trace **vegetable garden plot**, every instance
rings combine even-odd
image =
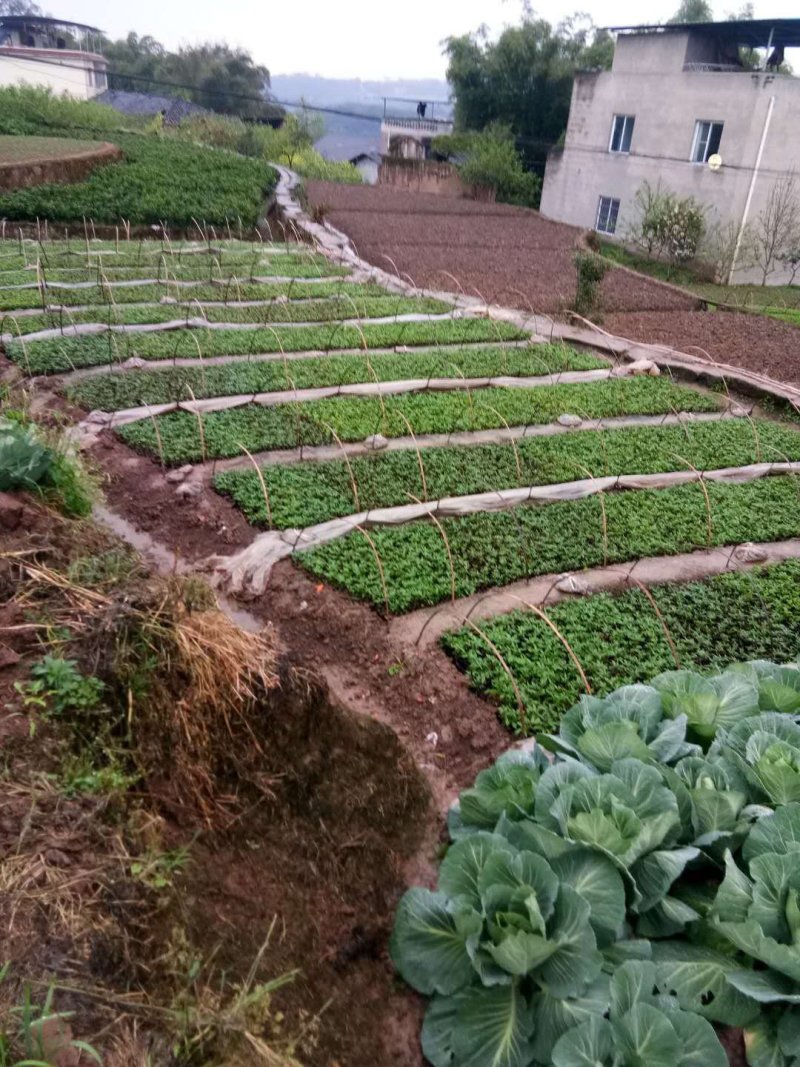
[[[112,325],[170,322],[183,316],[204,318],[211,322],[252,323],[320,322],[359,318],[378,318],[409,314],[445,314],[451,310],[449,306],[430,298],[412,298],[389,296],[364,298],[355,294],[351,299],[336,298],[316,301],[284,302],[269,302],[252,306],[216,305],[209,306],[198,299],[184,301],[179,305],[172,303],[117,307],[109,303],[101,308],[93,307],[70,312],[52,311],[33,315],[17,316],[13,322],[0,316],[0,332],[11,336],[24,335],[50,329],[68,330],[73,325],[84,323],[102,323]]]
[[[373,529],[368,540],[356,532],[315,549],[298,553],[297,560],[308,572],[382,608],[398,613],[536,576],[634,560],[651,555],[672,555],[712,546],[800,537],[800,481],[796,476],[769,478],[739,485],[691,484],[669,489],[608,493],[566,503],[516,507],[504,512],[471,514],[433,524],[421,521],[398,527]]]
[[[545,386],[533,389],[489,389],[471,393],[423,393],[384,398],[339,398],[270,407],[249,406],[198,416],[180,411],[122,427],[117,431],[127,444],[174,464],[244,454],[244,448],[251,452],[332,442],[337,437],[343,441],[360,441],[377,432],[391,438],[408,434],[410,426],[414,433],[442,433],[553,421],[564,412],[575,412],[590,418],[629,414],[668,413],[672,411],[719,411],[717,398],[677,386],[664,379],[621,378],[576,385]]]
[[[748,571],[717,576],[702,582],[651,587],[650,591],[662,616],[663,623],[644,594],[637,589],[614,595],[603,593],[549,608],[547,614],[567,640],[581,664],[594,693],[601,696],[622,685],[642,682],[652,675],[676,667],[663,627],[666,623],[683,668],[720,669],[739,659],[775,658],[781,662],[796,658],[800,649],[800,561],[790,561]],[[522,694],[529,731],[556,730],[562,715],[584,692],[575,664],[552,630],[532,612],[522,610],[481,623],[479,628],[495,646],[512,672]],[[487,644],[474,630],[467,628],[441,638],[446,651],[466,670],[472,686],[499,703],[500,718],[516,733],[520,730],[518,706],[511,682]]]
[[[260,257],[258,261],[239,264],[221,264],[214,260],[206,264],[185,261],[168,263],[163,260],[149,266],[120,267],[101,265],[93,267],[59,268],[48,269],[44,267],[16,270],[0,271],[0,288],[14,287],[41,280],[45,287],[53,283],[72,283],[100,281],[130,281],[149,273],[157,280],[197,281],[226,279],[235,275],[245,280],[255,277],[270,276],[309,278],[342,276],[349,273],[348,268],[303,257],[281,256],[272,258]]]
[[[307,300],[323,298],[345,299],[351,291],[362,297],[386,297],[386,290],[373,283],[358,283],[347,275],[335,280],[290,280],[286,282],[266,282],[254,283],[235,278],[219,281],[186,282],[178,286],[173,282],[152,280],[141,283],[112,283],[108,285],[98,281],[94,285],[71,288],[63,286],[49,287],[46,294],[47,303],[56,307],[76,308],[88,305],[113,306],[123,304],[137,304],[167,300],[172,302],[211,301],[235,302],[278,299]],[[26,288],[0,289],[0,312],[9,312],[42,307],[41,292],[35,282],[30,282]]]
[[[192,329],[144,335],[117,335],[110,333],[88,337],[71,337],[30,342],[22,340],[6,343],[8,356],[30,373],[59,373],[77,368],[122,362],[132,357],[155,361],[186,357],[200,358],[216,355],[254,355],[267,352],[278,352],[385,347],[404,345],[458,344],[525,339],[527,335],[515,326],[481,319],[464,319],[435,322],[412,322],[350,326],[339,323],[315,327],[266,328],[262,330],[238,331]]]
[[[407,504],[414,498],[427,500],[530,485],[545,485],[613,474],[667,472],[688,464],[701,470],[747,465],[765,460],[800,459],[800,432],[762,420],[754,424],[738,421],[661,428],[593,431],[567,436],[524,439],[511,444],[396,452],[344,461],[263,467],[260,475],[250,467],[217,474],[214,487],[230,496],[251,523],[279,528],[304,527],[363,510]],[[268,491],[269,515],[262,482]]]
[[[569,370],[579,371],[605,368],[606,363],[589,354],[572,350],[564,346],[543,344],[523,347],[444,348],[400,353],[384,352],[314,357],[292,360],[289,366],[279,358],[221,365],[150,369],[104,374],[85,379],[68,388],[69,397],[86,408],[113,411],[145,404],[265,392],[282,389],[296,389],[374,381],[391,381],[409,378],[440,377],[470,378],[497,373],[508,375],[546,374]]]
[[[276,182],[275,169],[264,161],[175,139],[144,135],[115,134],[112,139],[123,151],[123,160],[94,171],[85,181],[72,184],[47,184],[0,194],[0,217],[10,220],[49,220],[53,222],[74,222],[86,219],[101,223],[161,224],[166,219],[172,227],[195,227],[197,223],[221,226],[224,235],[228,224],[235,233],[238,226],[253,227],[261,215],[265,198]]]
[[[431,998],[421,1032],[422,1051],[435,1067],[474,1067],[488,1063],[519,1067],[690,1067],[723,1067],[741,1061],[733,1044],[731,1061],[712,1026],[741,1028],[750,1067],[792,1067],[800,1031],[800,951],[796,935],[800,767],[800,670],[797,663],[738,662],[710,678],[688,670],[663,671],[644,685],[620,687],[603,699],[585,699],[570,709],[550,743],[556,751],[551,761],[541,749],[507,751],[462,792],[447,817],[451,843],[441,862],[436,891],[412,887],[399,902],[390,948],[395,967],[412,987]]]

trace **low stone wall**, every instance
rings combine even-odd
[[[478,186],[465,184],[452,164],[430,160],[417,160],[383,157],[378,173],[378,184],[453,198],[466,198],[486,202],[495,202],[496,192],[493,187]]]
[[[13,163],[0,163],[0,191],[8,191],[47,183],[69,183],[81,181],[97,168],[122,159],[122,151],[115,145],[104,141],[95,149],[70,156],[50,158]]]

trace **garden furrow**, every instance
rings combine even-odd
[[[364,458],[335,456],[323,462],[279,463],[254,469],[253,460],[242,456],[233,471],[227,464],[209,464],[193,469],[192,480],[214,475],[213,487],[230,497],[251,524],[272,529],[301,528],[359,511],[407,504],[415,499],[432,500],[455,495],[465,496],[527,485],[550,485],[575,479],[632,474],[658,474],[678,468],[704,470],[770,461],[800,461],[800,433],[790,427],[766,422],[729,421],[639,428],[621,427],[609,434],[604,431],[569,435],[537,435],[501,443],[428,449],[419,442],[403,451],[380,452]]]
[[[43,311],[41,304],[0,314],[0,324],[4,319],[13,320],[17,331],[23,326],[32,333],[39,328],[56,328],[60,333],[64,327],[89,322],[103,325],[142,322],[167,322],[179,312],[185,317],[194,312],[213,321],[272,322],[270,316],[289,315],[289,321],[303,321],[303,315],[311,315],[314,321],[338,321],[342,318],[392,316],[409,312],[442,313],[450,310],[444,305],[428,298],[418,299],[388,295],[381,296],[365,295],[357,291],[354,298],[344,295],[316,299],[310,296],[290,301],[287,296],[248,300],[212,300],[195,298],[178,302],[172,298],[121,304],[106,303],[69,306],[59,304],[47,305]]]
[[[0,292],[30,290],[67,290],[104,289],[122,287],[130,287],[137,288],[149,285],[163,286],[165,288],[189,288],[200,285],[216,285],[221,286],[233,284],[237,281],[242,285],[253,284],[277,284],[288,285],[292,283],[313,284],[330,284],[333,277],[339,282],[349,281],[350,284],[361,284],[358,280],[345,273],[338,275],[300,277],[288,275],[262,276],[232,276],[224,278],[173,279],[153,278],[100,281],[94,280],[69,282],[47,281],[43,287],[38,281],[16,285],[0,285]]]
[[[728,409],[718,412],[681,412],[658,415],[624,416],[581,421],[567,425],[561,423],[529,424],[494,429],[395,437],[381,443],[378,455],[397,452],[451,448],[474,448],[495,445],[499,446],[533,438],[563,436],[575,433],[683,426],[687,424],[727,422],[742,417]],[[194,468],[203,477],[218,472],[251,469],[254,461],[260,466],[290,466],[307,462],[316,464],[340,461],[343,455],[354,458],[376,456],[376,445],[371,442],[343,442],[339,445],[303,446],[299,448],[271,450],[200,464]],[[88,419],[84,424],[89,429],[92,422]]]
[[[92,423],[111,429],[180,410],[195,415],[230,410],[252,404],[265,407],[294,403],[306,403],[343,396],[362,397],[481,390],[497,388],[514,389],[544,388],[559,385],[581,384],[629,376],[625,367],[579,372],[563,372],[553,375],[525,377],[467,378],[457,377],[445,378],[405,379],[385,382],[375,381],[300,389],[287,389],[262,393],[233,395],[199,400],[177,401],[156,405],[131,408],[109,413],[104,423],[96,412]]]
[[[283,352],[278,351],[201,357],[193,356],[176,356],[164,362],[169,366],[159,366],[157,362],[132,357],[123,361],[79,368],[58,373],[58,381],[62,387],[91,378],[120,375],[157,374],[176,369],[196,370],[201,374],[209,368],[268,363],[274,364],[295,361],[317,361],[347,357],[359,358],[363,363],[367,358],[378,357],[412,356],[453,352],[454,356],[483,353],[488,350],[521,350],[547,343],[542,341],[521,340],[517,341],[488,341],[468,342],[457,345],[442,345],[432,348],[421,345],[411,349],[404,345],[391,347],[353,348],[311,349]],[[595,364],[607,365],[604,360],[596,359]]]
[[[550,423],[570,412],[583,419],[687,411],[718,411],[724,406],[724,398],[683,388],[664,379],[635,377],[524,389],[497,388],[473,391],[421,392],[395,396],[341,396],[302,403],[285,402],[271,406],[251,405],[199,415],[178,411],[119,427],[116,431],[125,442],[172,465],[276,448],[323,444],[339,441],[362,441],[378,433],[386,437],[485,429],[524,423]]]
[[[268,532],[260,535],[247,547],[223,563],[218,560],[215,565],[218,575],[223,573],[234,592],[246,588],[254,593],[263,592],[272,566],[280,560],[299,552],[307,552],[368,529],[379,527],[400,527],[426,519],[461,519],[465,516],[506,511],[526,505],[546,505],[570,502],[608,493],[669,490],[694,483],[716,482],[739,485],[770,477],[800,474],[800,462],[754,464],[701,472],[695,469],[652,474],[615,475],[540,486],[528,486],[466,496],[457,496],[359,512],[304,528]]]
[[[284,352],[349,348],[367,350],[370,346],[381,347],[404,345],[409,347],[527,339],[527,335],[518,328],[480,318],[446,319],[378,324],[366,322],[361,326],[343,326],[341,322],[314,324],[299,329],[295,323],[280,330],[268,325],[246,330],[225,324],[215,329],[165,331],[157,330],[134,334],[119,334],[106,330],[95,336],[57,338],[32,342],[22,338],[6,343],[6,354],[30,373],[60,373],[82,366],[105,365],[131,357],[140,357],[156,363],[172,360],[182,353],[202,358],[213,355],[255,355],[263,351]]]
[[[676,554],[719,545],[783,540],[800,536],[800,481],[795,474],[733,484],[705,479],[649,492],[605,492],[589,497],[539,506],[526,506],[374,529],[369,542],[361,531],[297,555],[298,562],[317,580],[328,581],[353,596],[396,614],[548,573],[573,572],[584,568],[632,561],[641,557]]]
[[[200,317],[192,317],[152,323],[80,323],[46,329],[25,334],[24,339],[26,344],[52,340],[109,333],[130,334],[169,332],[186,329],[219,330],[256,330],[265,328],[264,322],[215,321]],[[442,313],[411,312],[362,318],[356,317],[325,320],[342,326],[359,326],[368,321],[372,325],[448,321],[470,317],[467,313],[455,311]],[[316,321],[298,321],[270,321],[269,326],[277,328],[312,328],[321,325]],[[1,333],[0,340],[2,344],[13,343],[19,339],[19,335],[14,333]]]
[[[542,608],[566,601],[574,601],[576,597],[672,583],[698,581],[729,572],[747,570],[764,563],[776,563],[800,558],[800,537],[779,541],[727,545],[677,554],[638,558],[630,563],[586,568],[575,574],[552,573],[514,582],[500,588],[458,598],[443,604],[419,609],[391,618],[390,634],[400,644],[425,648],[434,645],[444,634],[465,626],[468,620],[475,622],[507,615],[531,605]]]

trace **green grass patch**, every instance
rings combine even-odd
[[[254,225],[260,216],[265,196],[274,187],[277,172],[264,161],[177,140],[155,136],[113,133],[107,137],[123,150],[124,160],[95,170],[85,181],[72,184],[47,184],[18,190],[0,195],[0,216],[13,220],[47,219],[52,222],[80,221],[84,217],[101,223],[117,223],[123,218],[134,224],[157,224],[164,221],[173,226],[191,227],[193,218],[213,224]]]
[[[70,397],[83,406],[111,411],[134,406],[200,398],[374,381],[386,381],[434,377],[480,377],[500,374],[517,376],[542,374],[566,370],[587,370],[605,367],[606,363],[589,354],[575,351],[561,345],[531,345],[523,347],[446,348],[398,353],[323,356],[292,361],[287,365],[281,360],[266,360],[217,366],[160,368],[109,374],[86,379],[69,390]],[[294,308],[308,305],[287,305]]]
[[[764,313],[770,316],[795,326],[800,326],[800,306],[793,308],[769,307],[764,309]],[[797,302],[800,304],[800,295]]]
[[[431,298],[411,298],[386,296],[361,298],[357,296],[351,300],[333,298],[317,301],[278,303],[250,307],[206,306],[199,300],[179,304],[153,304],[146,306],[106,306],[68,313],[50,312],[18,318],[14,324],[0,320],[0,331],[27,334],[47,329],[63,329],[78,323],[135,324],[158,323],[201,316],[212,322],[246,323],[339,321],[343,319],[386,317],[409,313],[440,314],[449,312],[449,306]]]
[[[112,334],[35,341],[24,344],[18,340],[5,345],[9,357],[31,373],[49,373],[124,361],[133,356],[154,361],[185,357],[198,358],[198,344],[203,357],[219,355],[243,355],[283,351],[302,351],[359,348],[365,343],[370,348],[394,347],[398,345],[453,344],[525,339],[526,333],[509,324],[492,322],[484,319],[465,319],[436,322],[411,322],[395,324],[367,324],[359,328],[338,323],[322,326],[253,330],[225,330],[205,331],[201,329],[138,334]]]
[[[361,510],[407,504],[412,496],[427,499],[484,492],[523,485],[545,485],[593,476],[632,473],[648,474],[684,468],[687,462],[702,470],[755,463],[764,460],[800,459],[800,432],[764,421],[757,424],[757,437],[752,426],[741,422],[701,424],[685,428],[671,427],[576,433],[568,436],[529,438],[516,442],[516,456],[511,444],[423,449],[424,488],[417,453],[411,450],[349,460],[350,468],[342,461],[263,467],[261,472],[269,494],[272,525],[277,528],[304,527]],[[220,473],[214,486],[231,497],[253,524],[267,525],[268,517],[261,481],[251,468]],[[357,483],[359,508],[355,506],[350,473]]]
[[[65,159],[101,148],[102,142],[95,140],[81,140],[64,137],[30,136],[2,135],[0,139],[0,164],[17,164],[35,161]]]
[[[567,503],[518,507],[502,513],[477,514],[442,521],[454,565],[457,597],[534,576],[620,562],[653,555],[672,555],[708,546],[708,515],[702,486],[691,484],[670,489],[612,493]],[[383,565],[390,611],[397,613],[447,600],[451,594],[451,577],[442,532],[432,524],[423,521],[396,528],[376,529],[370,534]],[[792,477],[777,477],[740,485],[707,484],[712,514],[712,545],[775,540],[800,535],[800,481]],[[381,579],[370,544],[361,535],[353,534],[315,550],[298,554],[297,559],[310,572],[379,607],[385,604]],[[603,504],[606,512],[607,546],[604,542]]]
[[[101,306],[157,302],[166,297],[175,301],[230,301],[265,300],[283,297],[298,300],[338,297],[350,294],[354,297],[386,297],[386,290],[372,283],[356,284],[343,277],[337,280],[318,282],[298,281],[267,283],[253,283],[229,280],[223,283],[200,282],[177,286],[166,283],[134,286],[120,285],[110,289],[98,283],[97,287],[76,289],[52,288],[46,294],[50,303],[68,307]],[[0,313],[41,307],[41,299],[33,278],[28,280],[35,288],[0,290]]]
[[[603,257],[661,281],[681,286],[689,290],[699,298],[714,304],[729,304],[767,314],[787,309],[800,308],[800,285],[764,286],[752,284],[728,285],[717,284],[702,280],[691,267],[670,265],[630,251],[615,243],[604,241],[601,244]],[[795,325],[797,320],[786,319]]]
[[[506,423],[516,425],[550,422],[566,411],[593,417],[607,417],[626,414],[651,414],[673,410],[705,411],[719,409],[714,397],[671,384],[667,379],[635,378],[525,389],[489,389],[473,392],[423,393],[384,398],[340,397],[305,403],[288,403],[270,407],[252,405],[202,416],[203,442],[197,417],[185,412],[174,412],[156,419],[165,462],[182,463],[243,454],[243,444],[250,452],[331,442],[331,427],[342,441],[357,441],[379,432],[390,438],[408,434],[407,418],[416,434],[495,428]],[[159,445],[153,421],[148,419],[118,429],[119,436],[135,449],[159,455]]]
[[[687,584],[658,586],[650,590],[670,631],[684,669],[721,670],[732,662],[755,659],[794,660],[800,651],[800,562],[793,561]],[[555,606],[547,612],[577,654],[595,695],[602,696],[622,685],[646,682],[650,677],[675,667],[662,625],[644,594],[634,589],[617,595],[603,594]],[[478,624],[511,668],[522,695],[530,733],[555,730],[562,716],[584,691],[567,651],[544,622],[529,612],[521,611]],[[472,687],[498,703],[501,719],[514,732],[521,731],[516,700],[509,679],[484,641],[468,628],[441,638],[446,650],[468,674]]]

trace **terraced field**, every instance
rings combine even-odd
[[[443,629],[442,646],[479,691],[499,704],[502,721],[515,733],[551,729],[582,690],[602,693],[677,664],[717,668],[736,658],[790,658],[800,646],[800,432],[791,414],[779,420],[728,394],[674,379],[662,368],[609,362],[602,354],[548,343],[515,323],[460,311],[425,295],[397,295],[299,245],[73,241],[0,243],[0,327],[6,354],[24,376],[34,376],[88,413],[83,427],[90,442],[103,431],[152,460],[182,497],[212,491],[234,504],[250,525],[250,544],[215,561],[222,581],[257,594],[267,586],[271,567],[288,556],[306,573],[393,617],[393,631],[424,644]],[[639,589],[636,567],[660,559],[656,577]],[[596,575],[612,593],[583,588],[583,573]],[[496,617],[480,607],[487,593],[500,603]],[[689,559],[693,581],[675,585]],[[729,553],[720,571],[717,549]],[[751,569],[765,558],[781,561]]]

